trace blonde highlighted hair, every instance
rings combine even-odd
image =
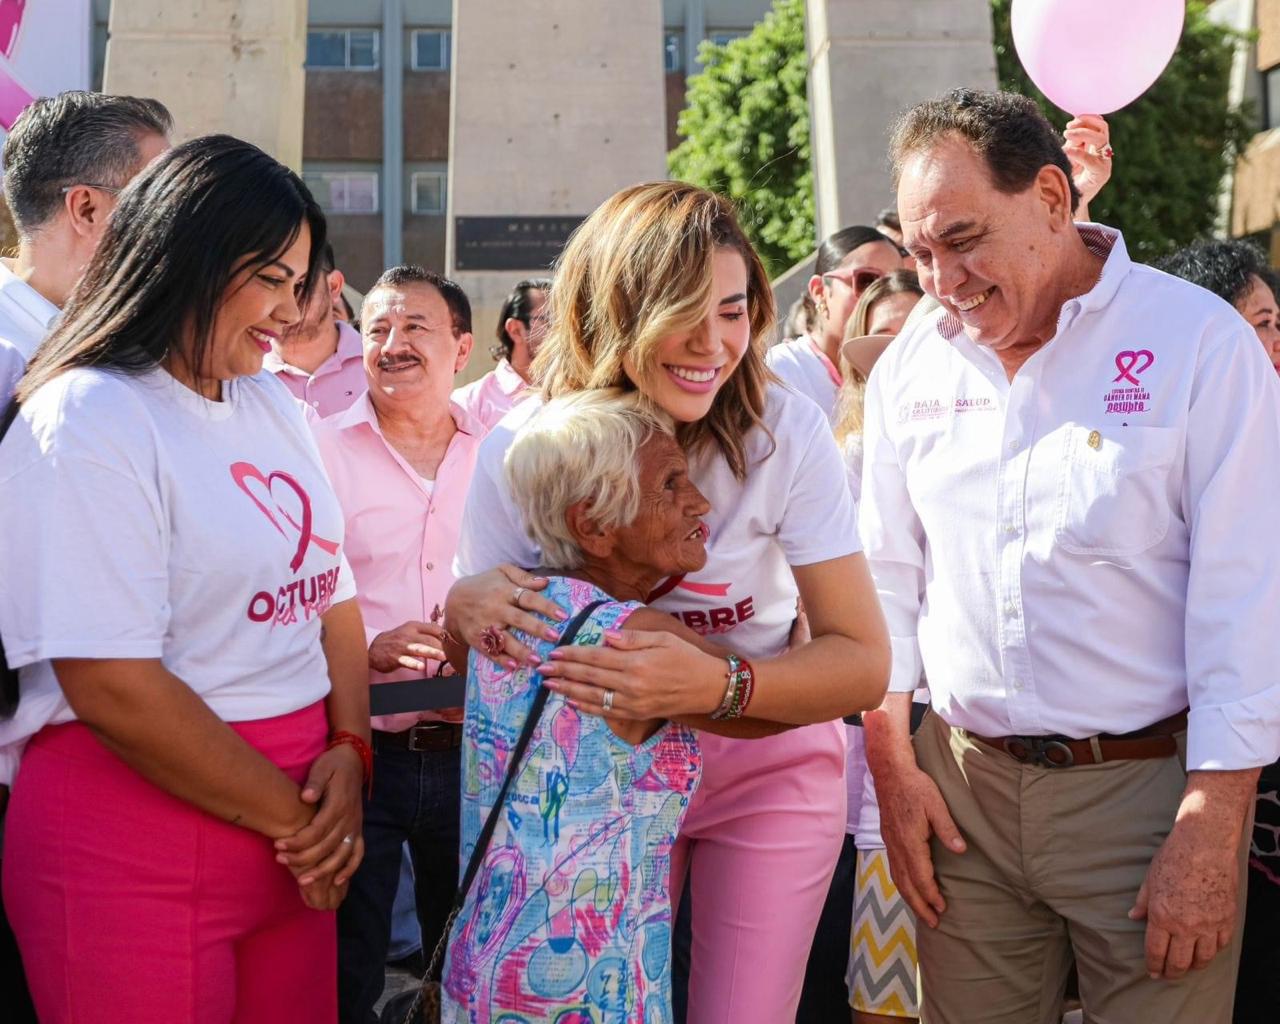
[[[837,443],[843,448],[850,437],[861,437],[864,427],[864,409],[867,380],[843,355],[843,344],[855,338],[866,337],[869,333],[872,309],[877,302],[894,294],[907,293],[923,297],[924,293],[915,271],[902,269],[879,278],[865,289],[848,321],[842,340],[840,366],[843,382],[837,396],[833,427]]]
[[[747,310],[752,338],[741,361],[721,387],[704,419],[677,426],[677,438],[691,457],[709,446],[718,449],[739,479],[747,472],[745,437],[762,422],[766,387],[771,377],[764,360],[766,341],[772,334],[776,312],[766,269],[741,229],[729,199],[682,182],[657,182],[627,188],[604,202],[577,228],[557,263],[551,295],[551,327],[534,361],[533,372],[548,399],[589,388],[636,388],[624,370],[624,357],[629,357],[641,378],[657,370],[657,344],[670,335],[698,330],[713,299],[713,258],[717,249],[728,247],[742,255],[748,271]]]
[[[568,527],[566,512],[575,504],[588,501],[592,518],[604,529],[629,525],[640,511],[639,450],[655,433],[675,434],[671,419],[636,392],[613,388],[575,392],[549,401],[517,432],[505,455],[504,468],[507,484],[530,538],[540,547],[547,569],[572,570],[582,565],[582,551]]]

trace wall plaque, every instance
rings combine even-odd
[[[572,231],[584,220],[583,216],[467,216],[455,218],[455,270],[460,271],[547,271],[563,249]]]

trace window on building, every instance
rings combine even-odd
[[[304,168],[303,178],[324,211],[333,214],[377,214],[379,207],[379,174],[375,171],[323,170]]]
[[[376,30],[358,29],[326,29],[309,31],[307,35],[307,47],[306,66],[310,68],[367,70],[379,67],[379,34]]]
[[[450,66],[451,32],[447,30],[431,30],[413,30],[411,49],[413,70],[447,71]]]
[[[1266,123],[1264,128],[1271,129],[1280,127],[1280,66],[1276,66],[1263,73],[1265,98],[1264,109]]]
[[[411,213],[421,215],[443,215],[446,211],[446,189],[447,175],[445,171],[434,170],[412,172],[410,191]]]
[[[709,41],[718,46],[723,46],[734,40],[747,36],[749,32],[745,30],[717,30],[709,33],[707,37]]]
[[[680,72],[683,67],[683,35],[678,32],[669,32],[664,35],[664,70],[668,73]]]

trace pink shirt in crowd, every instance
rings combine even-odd
[[[354,577],[368,642],[378,634],[412,620],[430,622],[436,605],[443,608],[447,592],[455,580],[452,567],[477,450],[486,430],[460,407],[451,403],[450,409],[458,428],[432,481],[425,481],[383,437],[372,402],[366,391],[348,410],[311,426],[347,525],[344,549]],[[421,721],[461,718],[459,713],[417,712],[373,717],[373,729],[400,732]],[[433,676],[439,663],[429,660],[425,673],[406,669],[390,673],[369,672],[371,684]]]
[[[345,410],[367,390],[367,380],[363,364],[363,348],[361,336],[348,322],[336,321],[339,333],[336,351],[310,375],[286,363],[273,350],[264,356],[264,368],[275,374],[294,396],[312,408],[322,419]]]
[[[452,395],[452,401],[462,407],[481,424],[485,432],[493,428],[505,415],[528,391],[528,386],[507,360],[503,358],[493,370],[478,380],[455,390]]]

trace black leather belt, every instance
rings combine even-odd
[[[412,752],[435,752],[446,751],[460,748],[463,728],[460,723],[436,722],[424,722],[399,732],[371,731],[374,749],[380,746],[408,750]]]

